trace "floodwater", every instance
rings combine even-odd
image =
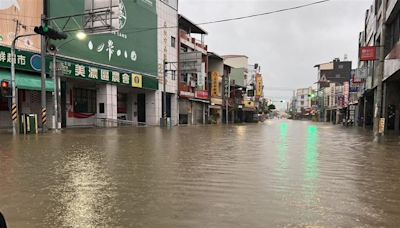
[[[57,134],[21,136],[16,139],[7,134],[0,134],[0,209],[6,217],[9,227],[219,227],[400,227],[400,138],[393,136],[387,137],[385,143],[374,143],[370,133],[358,129],[301,121],[273,120],[258,124],[226,126],[178,127],[170,129],[147,128],[91,129],[69,129]]]

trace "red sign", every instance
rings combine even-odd
[[[372,61],[377,60],[377,47],[375,46],[370,46],[366,47],[361,47],[360,50],[360,61]]]
[[[206,99],[210,98],[208,96],[208,91],[204,90],[200,90],[195,92],[195,97],[201,99]]]

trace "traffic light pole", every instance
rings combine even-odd
[[[14,111],[14,107],[15,107],[16,113],[17,118],[13,118],[14,115],[12,115],[12,121],[13,131],[13,135],[16,135],[18,132],[17,128],[18,112],[18,104],[16,96],[16,86],[15,77],[16,79],[15,72],[15,60],[16,62],[15,54],[15,50],[16,42],[19,38],[24,37],[33,36],[38,34],[26,34],[24,35],[20,35],[15,37],[12,42],[11,49],[11,75],[12,95],[12,108],[11,113],[15,112]]]
[[[46,38],[45,36],[41,36],[41,105],[42,109],[41,111],[42,129],[42,133],[46,132],[47,128],[46,122],[47,118],[46,113],[47,112],[46,107],[46,89],[45,85],[46,79],[46,71],[45,67],[46,65],[45,61],[46,49]],[[45,19],[45,15],[42,15],[41,19],[43,28],[46,24]]]

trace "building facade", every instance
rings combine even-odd
[[[348,114],[349,84],[352,73],[352,62],[346,60],[342,61],[338,58],[335,58],[332,62],[315,65],[318,71],[317,84],[315,101],[317,120],[336,123],[342,122],[343,120],[348,118]]]
[[[159,125],[162,114],[164,77],[165,76],[167,106],[165,110],[172,124],[178,124],[178,112],[177,95],[178,89],[176,71],[179,50],[177,41],[178,33],[177,1],[147,0],[132,1],[120,0],[115,6],[120,14],[113,31],[89,36],[84,40],[77,40],[71,32],[66,40],[56,41],[49,41],[58,48],[56,55],[56,73],[58,80],[55,85],[52,81],[52,52],[46,58],[46,72],[49,78],[46,84],[48,120],[55,120],[53,107],[55,102],[51,93],[57,84],[60,92],[57,101],[59,108],[58,125],[62,127],[89,126],[116,126],[121,122],[134,125]],[[40,43],[36,38],[29,39],[29,37],[17,43],[16,67],[17,71],[18,107],[20,113],[31,113],[40,114],[40,98],[39,94],[40,86],[40,57],[39,53]],[[22,25],[6,24],[10,31],[16,29],[20,34],[33,32],[21,30],[40,24],[40,16],[43,12],[43,1],[37,1],[33,4],[27,1],[21,1],[18,8],[0,9],[5,12],[12,11],[12,14],[36,14],[29,17],[29,21],[19,21]],[[94,5],[82,1],[78,4],[66,4],[59,2],[47,1],[47,16],[52,17],[68,15],[73,15],[93,9]],[[0,127],[9,127],[11,123],[9,113],[10,102],[2,96],[0,106]],[[10,61],[0,58],[0,75],[1,79],[10,77],[9,71]],[[58,28],[64,25],[73,28],[74,24],[68,24],[72,20],[62,19],[48,22],[50,27]],[[10,55],[10,40],[1,38],[0,55]],[[5,37],[12,36],[2,28],[0,36]],[[158,28],[167,27],[162,29],[156,29],[137,31],[137,28]],[[55,121],[48,121],[48,127],[55,127]],[[23,26],[24,23],[30,23],[30,27]],[[164,72],[164,62],[168,63]],[[36,22],[32,18],[39,18]]]
[[[379,125],[375,121],[375,117],[380,116],[385,120],[384,132],[389,132],[400,133],[400,100],[398,93],[400,86],[400,58],[399,54],[400,47],[399,42],[400,4],[398,0],[383,0],[381,1],[373,1],[369,9],[366,10],[364,27],[359,37],[359,44],[360,50],[364,47],[376,47],[376,58],[368,61],[364,60],[360,58],[358,66],[359,73],[355,74],[356,81],[361,83],[358,89],[358,106],[357,104],[358,115],[356,116],[358,125],[367,128],[371,128],[375,125]],[[382,95],[378,94],[378,85],[380,81],[380,76],[382,79]],[[383,51],[384,60],[382,65],[378,60],[380,51]],[[383,49],[378,47],[382,46],[381,39],[384,35],[385,39]],[[378,100],[383,100],[380,108]]]
[[[179,87],[179,124],[190,124],[188,125],[205,124],[208,122],[209,110],[209,86],[207,82],[209,78],[206,72],[208,72],[208,57],[207,46],[204,41],[205,36],[207,32],[182,15],[179,15],[179,34],[178,38],[179,54],[179,83],[178,81]]]

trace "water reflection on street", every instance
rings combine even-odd
[[[69,129],[57,134],[21,136],[15,139],[7,134],[0,134],[0,210],[5,214],[10,227],[307,227],[398,227],[400,219],[400,139],[396,136],[388,136],[382,144],[374,143],[371,134],[360,129],[301,121],[273,120],[258,124],[223,126],[177,127],[171,129],[147,128],[89,129]]]

